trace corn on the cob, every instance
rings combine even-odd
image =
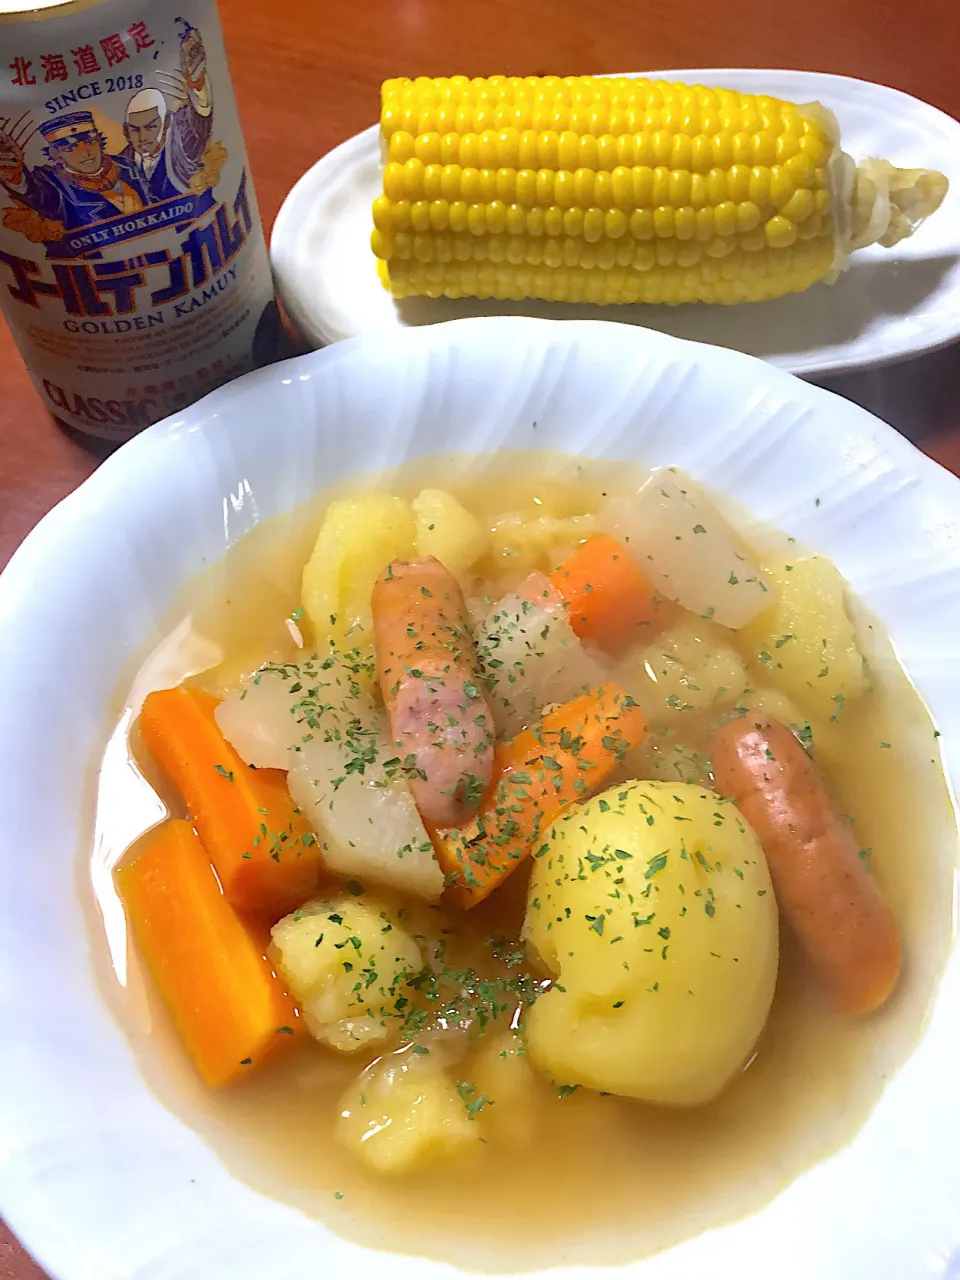
[[[836,276],[850,250],[868,242],[895,243],[940,205],[947,179],[931,171],[895,169],[884,162],[868,162],[858,170],[840,150],[835,119],[818,104],[799,106],[770,97],[641,79],[577,77],[454,77],[387,80],[382,91],[383,194],[374,202],[372,246],[385,284],[397,298],[415,295],[615,303],[745,302],[775,298]]]

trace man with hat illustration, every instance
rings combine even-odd
[[[59,240],[65,233],[125,213],[137,213],[149,203],[149,197],[131,162],[125,157],[107,155],[106,140],[89,111],[79,109],[40,124],[40,132],[45,141],[44,154],[50,163],[31,168],[26,165],[22,145],[0,130],[0,182],[14,201],[14,207],[4,210],[3,223],[35,242]]]

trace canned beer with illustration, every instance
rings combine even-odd
[[[81,433],[120,441],[252,368],[257,331],[272,323],[274,308],[271,274],[221,37],[215,0],[29,0],[0,0],[0,305],[41,398],[58,423]]]

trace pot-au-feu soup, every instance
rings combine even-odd
[[[637,1258],[759,1208],[800,1172],[850,1139],[919,1035],[950,940],[957,831],[934,728],[881,632],[828,560],[740,518],[673,468],[651,472],[542,454],[419,463],[262,524],[186,591],[165,637],[134,680],[102,766],[93,880],[112,960],[104,988],[133,1041],[147,1081],[242,1180],[365,1243],[491,1270]]]

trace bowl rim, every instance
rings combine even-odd
[[[21,543],[0,575],[0,629],[17,634],[17,608],[33,593],[42,591],[44,576],[77,522],[86,519],[109,522],[112,499],[150,475],[152,460],[171,448],[182,435],[198,432],[230,432],[229,408],[254,387],[269,386],[288,375],[317,374],[349,359],[362,347],[375,351],[384,345],[382,335],[364,335],[255,371],[210,393],[191,407],[152,426],[119,449],[87,479],[46,514]],[[599,330],[608,331],[611,340],[691,351],[693,360],[718,358],[741,374],[745,386],[760,369],[764,379],[786,390],[804,387],[803,396],[828,411],[835,407],[861,432],[880,441],[897,465],[960,512],[960,480],[873,414],[826,389],[807,383],[787,372],[748,355],[606,320],[562,321],[527,317],[471,317],[426,327],[409,329],[390,338],[390,346],[435,348],[446,344],[470,350],[476,333],[500,331],[497,340],[508,344],[527,333],[546,336],[563,328],[563,342],[595,341]],[[52,1275],[78,1280],[87,1274],[80,1259],[75,1270],[56,1269],[48,1255],[36,1212],[30,1212],[16,1190],[22,1174],[15,1157],[0,1168],[0,1207],[10,1226]],[[945,774],[960,788],[960,772],[944,761]],[[10,1106],[0,1093],[0,1118]],[[4,686],[0,680],[0,714],[4,711]]]

